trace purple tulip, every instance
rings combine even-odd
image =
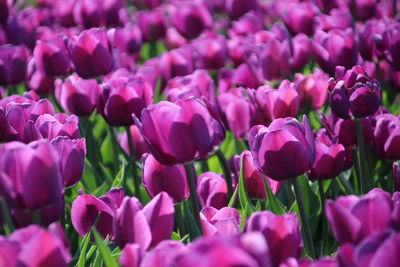
[[[135,159],[139,159],[143,157],[141,156],[146,153],[150,153],[150,151],[142,135],[136,125],[131,125],[130,128],[130,135],[131,133],[134,149],[135,155]],[[118,135],[118,140],[121,146],[128,155],[130,155],[130,151],[129,147],[127,134],[126,131]]]
[[[36,64],[34,58],[32,58],[29,62],[27,68],[27,79],[26,84],[29,90],[32,90],[40,94],[48,95],[54,92],[55,84],[54,86],[55,80],[55,78],[51,78],[46,75],[46,74],[42,72],[37,69]]]
[[[165,39],[165,43],[169,49],[175,49],[185,45],[188,43],[188,40],[181,35],[175,28],[171,27],[167,29]]]
[[[75,5],[75,1],[65,0],[60,0],[53,2],[53,3],[51,7],[51,13],[54,18],[55,21],[62,26],[67,28],[72,27],[76,25],[74,18],[73,10]]]
[[[203,236],[210,237],[215,235],[222,236],[230,236],[238,234],[240,232],[239,228],[240,224],[240,215],[237,210],[233,208],[225,207],[219,210],[212,207],[205,207],[200,211],[201,224]]]
[[[400,121],[398,117],[391,114],[379,114],[374,119],[374,126],[372,142],[371,141],[372,146],[377,153],[380,158],[385,159],[396,159],[400,158],[400,155],[398,149],[400,133]]]
[[[28,53],[26,47],[22,46],[2,45],[4,46],[0,46],[0,85],[6,86],[9,85],[16,85],[24,81],[26,73],[27,67],[27,59]]]
[[[306,172],[312,165],[314,158],[315,150],[315,146],[312,133],[311,128],[305,116],[303,119],[303,126],[295,119],[289,117],[282,119],[277,119],[272,122],[269,127],[259,126],[255,126],[251,129],[249,141],[255,165],[260,171],[272,179],[279,181],[294,178]]]
[[[33,55],[35,59],[35,63],[39,71],[45,74],[49,77],[60,76],[67,74],[70,70],[70,62],[67,50],[62,36],[59,35],[46,42],[38,41],[33,52]]]
[[[56,85],[55,94],[58,101],[63,108],[68,112],[76,115],[85,117],[90,116],[94,109],[100,92],[100,87],[94,79],[89,80],[81,79],[78,75],[74,74],[66,78],[63,83],[60,79],[56,81]]]
[[[203,38],[195,40],[192,43],[194,50],[195,58],[197,59],[198,67],[199,68],[210,70],[217,69],[224,67],[227,60],[228,54],[227,48],[226,39],[220,36],[213,38]]]
[[[289,61],[290,55],[289,46],[286,40],[282,42],[273,37],[266,42],[258,47],[258,55],[260,62],[263,74],[266,80],[274,80],[282,78],[285,75],[289,74],[290,70]]]
[[[2,145],[0,152],[0,164],[2,171],[0,175],[1,190],[3,195],[5,195],[10,202],[12,208],[35,210],[56,203],[63,194],[63,181],[59,164],[59,156],[55,148],[51,144],[43,142],[34,142],[27,145],[19,142],[12,142]]]
[[[389,225],[393,207],[393,204],[389,194],[383,190],[375,188],[365,195],[358,197],[353,195],[347,196],[342,196],[333,201],[327,201],[326,206],[326,214],[328,221],[332,228],[336,240],[341,244],[348,242],[355,244],[359,243],[362,239],[371,234],[384,229]]]
[[[394,162],[392,166],[392,173],[393,177],[394,191],[400,191],[400,170],[399,166],[397,162]]]
[[[155,197],[159,192],[165,191],[168,195],[172,197],[175,203],[178,203],[189,198],[189,190],[186,178],[185,170],[182,165],[174,166],[166,166],[161,164],[150,154],[143,154],[142,163],[142,169],[143,185],[151,197]]]
[[[37,37],[37,30],[40,25],[46,17],[42,11],[38,8],[26,8],[18,12],[16,12],[11,16],[9,17],[8,22],[5,28],[8,43],[15,45],[27,45],[32,51],[36,43]]]
[[[201,174],[198,178],[197,192],[199,196],[199,199],[201,207],[213,207],[217,209],[220,209],[228,205],[227,184],[222,176],[212,172],[206,172]]]
[[[315,17],[315,32],[320,31],[328,32],[329,31],[333,29],[336,29],[345,30],[352,27],[353,25],[353,19],[351,14],[348,10],[338,9],[334,9],[329,12],[329,14],[319,14],[319,15]]]
[[[340,118],[349,119],[351,115],[356,118],[363,118],[374,114],[379,108],[381,101],[381,88],[379,84],[376,80],[370,80],[363,69],[360,66],[356,66],[345,72],[342,67],[337,67],[337,82],[331,80],[329,86],[329,102],[333,113]]]
[[[321,68],[323,70],[329,74],[334,74],[335,68],[337,66],[344,66],[347,70],[357,64],[358,54],[357,43],[353,32],[351,29],[343,30],[333,29],[326,33],[318,30],[315,34],[315,38],[312,44],[313,52],[316,58],[317,62]]]
[[[256,92],[256,100],[265,121],[269,123],[278,118],[291,117],[295,117],[299,109],[300,99],[298,94],[293,83],[291,83],[287,80],[283,80],[278,89],[274,89],[267,85],[259,87]]]
[[[143,209],[143,213],[147,220],[151,233],[151,242],[150,247],[153,247],[163,240],[168,240],[173,232],[174,224],[174,207],[172,199],[166,192],[161,192],[153,198]]]
[[[124,267],[139,267],[144,254],[142,248],[141,250],[140,245],[133,243],[129,243],[127,244],[126,244],[122,251],[121,255],[119,259],[119,263]]]
[[[240,156],[234,156],[231,163],[233,174],[237,181],[239,180],[241,163],[241,160],[243,160],[244,179],[247,192],[251,198],[263,199],[267,199],[267,194],[262,173],[258,171],[254,165],[254,161],[251,152],[245,149]],[[265,177],[266,181],[268,184],[273,194],[278,194],[282,185],[282,182],[273,180],[268,177]]]
[[[164,15],[160,11],[156,10],[152,10],[148,11],[141,11],[136,14],[137,22],[142,34],[144,42],[154,42],[160,39],[165,37],[167,28],[166,21]]]
[[[233,74],[232,75],[232,79],[231,83],[235,85],[240,86],[251,88],[256,88],[261,85],[263,84],[261,77],[258,76],[253,69],[249,65],[251,64],[243,63],[236,69],[235,69]]]
[[[186,38],[191,39],[196,37],[202,33],[204,29],[211,27],[213,22],[212,17],[210,13],[204,5],[199,3],[193,3],[190,1],[184,1],[176,5],[170,17],[172,21],[173,26],[177,29],[180,34]]]
[[[314,18],[317,12],[316,12],[315,8],[312,4],[308,3],[303,3],[289,2],[285,7],[282,14],[283,20],[290,32],[294,35],[302,33],[309,35],[313,35],[313,30]]]
[[[27,227],[16,231],[10,236],[8,238],[4,237],[0,237],[1,256],[0,263],[3,266],[25,266],[29,267],[40,266],[63,266],[67,267],[71,259],[68,246],[64,245],[62,238],[50,230],[45,230],[35,225],[31,225]]]
[[[161,5],[162,1],[163,0],[132,0],[133,3],[136,7],[141,8],[155,9],[157,7]]]
[[[360,55],[366,60],[371,61],[375,61],[378,59],[382,58],[380,47],[383,42],[382,35],[385,30],[387,26],[383,21],[379,20],[380,21],[370,21],[365,23],[360,29],[358,34]]]
[[[139,27],[131,25],[128,25],[123,28],[113,28],[108,31],[107,34],[112,47],[116,47],[118,49],[122,52],[135,55],[139,53],[142,45],[142,34]]]
[[[242,36],[235,36],[233,37],[227,41],[227,44],[229,56],[235,67],[236,67],[245,62],[247,57],[251,52],[251,38]]]
[[[311,180],[317,180],[334,178],[338,175],[345,169],[346,157],[345,147],[340,144],[336,144],[332,142],[323,128],[318,133],[316,140],[315,151],[315,159],[313,164],[309,171],[308,176]]]
[[[185,76],[191,74],[193,71],[193,60],[191,57],[191,47],[185,47],[183,48],[175,49],[164,53],[160,55],[158,63],[160,70],[164,83],[167,83],[169,79],[178,76]]]
[[[293,49],[292,56],[291,64],[291,69],[294,70],[299,70],[305,66],[308,62],[310,57],[311,51],[311,44],[310,40],[305,34],[301,33],[299,34],[298,34],[291,40]]]
[[[110,125],[117,126],[128,126],[133,124],[132,113],[139,117],[144,108],[153,102],[153,90],[147,82],[140,78],[133,77],[125,81],[126,80],[111,79],[104,85],[99,99],[98,106],[99,111]]]
[[[237,19],[248,12],[252,10],[256,10],[258,6],[257,0],[248,0],[250,1],[242,0],[226,0],[225,3],[225,10],[228,15],[233,19],[235,20]]]
[[[3,24],[7,24],[7,20],[10,12],[9,7],[8,0],[0,0],[0,23]]]
[[[68,115],[61,113],[52,116],[49,114],[44,114],[39,116],[36,121],[34,125],[38,130],[43,139],[51,140],[59,136],[66,136],[72,139],[80,138],[79,128],[78,124],[80,119],[74,115]]]
[[[244,36],[254,34],[264,29],[264,23],[263,19],[261,15],[255,11],[251,11],[245,14],[236,21],[232,21],[232,26],[228,31],[228,35],[233,37],[238,36]],[[247,1],[250,2],[252,1]]]
[[[313,73],[309,75],[305,76],[300,73],[295,73],[295,86],[300,98],[300,107],[303,108],[311,107],[312,109],[317,110],[321,108],[325,103],[327,99],[328,93],[327,89],[328,87],[328,82],[329,76],[319,69],[314,69]]]
[[[400,28],[399,22],[391,25],[387,28],[383,34],[383,45],[385,49],[386,47],[387,53],[386,57],[390,64],[393,68],[394,69],[398,71],[400,70],[400,65],[397,59],[399,58],[400,54],[400,40],[399,36]]]
[[[143,110],[140,123],[136,118],[135,124],[139,127],[155,158],[161,163],[167,165],[173,165],[179,163],[184,163],[209,157],[225,138],[224,128],[221,123],[214,108],[199,99],[191,98],[192,99],[179,100],[174,103],[163,101],[149,106]],[[168,136],[167,140],[164,136]]]
[[[77,24],[82,26],[88,29],[94,27],[98,27],[105,26],[105,18],[104,5],[102,1],[98,0],[83,0],[75,3],[73,10],[74,19]]]
[[[276,215],[268,211],[259,211],[261,212],[256,212],[251,215],[246,224],[245,232],[261,232],[266,240],[270,251],[272,264],[274,266],[279,266],[279,264],[283,263],[290,257],[298,258],[300,256],[302,249],[302,240],[297,217],[295,214],[289,213],[282,215]]]
[[[60,155],[61,159],[61,171],[64,181],[65,187],[70,187],[76,184],[81,179],[85,166],[84,160],[86,155],[86,146],[85,139],[70,139],[67,137],[58,137],[50,141],[56,148]]]
[[[106,33],[106,29],[93,28],[93,29],[82,31],[76,39],[71,41],[69,47],[69,51],[74,68],[78,75],[85,79],[92,78],[102,75],[108,74],[113,69],[113,59],[111,55]]]
[[[166,96],[169,101],[174,102],[180,99],[189,98],[194,96],[200,98],[204,97],[211,101],[215,98],[215,91],[214,82],[207,72],[208,71],[202,70],[195,70],[192,74],[184,76],[180,76],[173,78],[169,80],[166,86],[165,91]]]
[[[171,240],[164,240],[159,243],[155,248],[147,252],[143,258],[142,263],[141,261],[141,266],[153,266],[164,267],[173,266],[177,258],[181,255],[187,253],[187,247],[182,243],[177,241]],[[122,266],[125,267],[134,267],[132,266]]]

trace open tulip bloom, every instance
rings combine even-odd
[[[400,3],[390,0],[327,0],[305,1],[281,0],[210,0],[206,1],[174,0],[47,0],[25,1],[0,0],[0,267],[56,267],[60,266],[155,267],[287,267],[291,266],[400,267],[400,79]]]

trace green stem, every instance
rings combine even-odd
[[[196,187],[196,183],[195,179],[197,178],[194,169],[193,163],[185,163],[184,166],[189,187],[190,191],[190,199],[191,199],[193,215],[200,231],[201,231],[201,224],[199,210],[199,204],[197,192]]]
[[[233,193],[232,182],[231,172],[229,166],[229,165],[223,153],[219,148],[216,152],[219,162],[224,174],[225,179],[227,184],[228,194],[228,199],[231,199]]]
[[[338,175],[338,179],[340,184],[345,188],[347,194],[355,194],[355,193],[348,180],[344,177],[342,173]]]
[[[174,205],[175,213],[175,220],[176,220],[180,235],[181,239],[186,233],[186,230],[184,224],[181,208],[181,203],[178,203]]]
[[[302,193],[301,193],[297,179],[298,178],[293,178],[292,181],[295,193],[295,195],[298,206],[300,217],[302,224],[302,229],[308,255],[312,258],[315,259],[315,253],[311,229],[304,206]]]
[[[368,183],[366,174],[367,170],[366,159],[365,146],[362,129],[361,121],[360,119],[356,119],[355,121],[357,136],[358,151],[357,149],[360,170],[359,171],[360,179],[359,177],[360,183],[360,192],[363,194],[367,192],[368,190]]]
[[[109,125],[108,130],[111,140],[112,148],[114,156],[114,167],[117,166],[118,166],[118,155],[119,155],[118,151],[118,147],[117,140],[114,129],[113,127]]]
[[[207,160],[204,160],[200,162],[201,166],[201,171],[202,173],[207,172],[209,171],[209,167],[208,162]]]
[[[140,178],[137,171],[135,154],[133,141],[129,126],[126,126],[126,131],[128,142],[131,159],[130,165],[131,164],[132,165],[132,169],[133,179],[135,190],[135,195],[141,202],[140,183]]]
[[[322,225],[322,239],[321,254],[319,255],[324,255],[325,249],[327,248],[328,234],[327,222],[326,222],[324,214],[325,214],[325,203],[326,197],[325,195],[323,182],[322,180],[318,180],[318,186],[320,195],[321,203],[321,211],[322,217],[321,215]]]
[[[10,209],[9,209],[6,201],[4,198],[0,198],[3,217],[4,222],[3,223],[3,227],[6,235],[8,236],[13,232],[15,231],[15,227],[12,221],[10,213]]]

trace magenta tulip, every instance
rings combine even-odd
[[[203,236],[210,237],[215,235],[222,236],[230,236],[235,235],[239,233],[240,220],[240,216],[237,210],[233,208],[225,207],[219,210],[212,207],[205,207],[200,211],[201,224]]]
[[[25,46],[2,45],[0,48],[0,85],[6,86],[9,85],[14,85],[24,82],[27,68],[27,58],[28,54],[27,50]]]

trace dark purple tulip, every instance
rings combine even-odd
[[[179,163],[184,163],[209,157],[225,138],[225,130],[214,108],[197,98],[189,98],[191,99],[179,100],[174,103],[163,101],[149,106],[143,110],[140,123],[137,119],[135,122],[141,131],[155,158],[161,163],[167,165],[173,165]]]
[[[105,17],[104,6],[103,1],[97,0],[82,0],[76,2],[73,8],[73,13],[75,22],[79,25],[83,26],[83,27],[88,29],[94,27],[98,27],[105,26]]]
[[[7,24],[7,20],[10,12],[9,7],[9,1],[7,0],[0,0],[0,23],[3,24]]]
[[[328,85],[329,76],[325,73],[319,69],[314,69],[313,73],[309,75],[305,76],[300,73],[295,73],[295,86],[300,98],[300,107],[305,108],[309,107],[315,110],[320,109],[325,103],[327,99],[328,93],[327,89]]]
[[[347,196],[342,196],[333,201],[327,201],[326,206],[326,215],[329,223],[332,228],[335,238],[340,244],[347,242],[354,244],[358,243],[367,236],[375,232],[385,229],[389,224],[393,207],[393,204],[389,194],[381,189],[375,188],[365,195],[358,197],[353,195]]]
[[[184,76],[179,76],[169,80],[166,86],[165,91],[166,96],[169,101],[174,102],[178,100],[194,96],[199,98],[204,97],[211,101],[215,98],[215,91],[214,82],[207,72],[208,71],[202,70],[195,70],[192,74]]]
[[[299,95],[296,89],[294,84],[289,82],[288,80],[285,80],[280,83],[279,89],[274,89],[267,85],[257,88],[256,94],[256,98],[257,104],[261,112],[266,123],[269,123],[278,118],[291,117],[295,117],[299,109],[300,104],[300,100]]]
[[[40,94],[48,95],[54,92],[55,84],[54,86],[55,80],[55,78],[51,78],[46,75],[46,74],[42,72],[37,69],[36,64],[34,58],[33,58],[29,61],[27,69],[27,79],[26,83],[29,90],[32,90]]]
[[[387,51],[387,55],[389,63],[390,63],[393,68],[394,69],[398,71],[400,70],[400,64],[398,59],[400,55],[400,26],[399,22],[394,24],[390,25],[383,34],[383,44]]]
[[[394,191],[399,191],[400,193],[400,168],[397,162],[394,162],[392,166],[393,183],[394,187]]]
[[[245,232],[261,232],[264,236],[267,242],[270,251],[272,264],[274,266],[279,266],[279,264],[283,263],[291,257],[297,258],[300,256],[302,249],[302,240],[297,217],[294,213],[289,213],[282,215],[276,215],[268,211],[260,211],[252,214],[246,224]]]
[[[315,17],[315,32],[320,30],[326,32],[330,31],[332,29],[336,29],[345,30],[352,27],[353,25],[353,19],[351,14],[348,10],[338,9],[334,9],[329,12],[329,14],[319,14],[319,15]]]
[[[236,36],[231,39],[228,40],[227,44],[229,56],[235,67],[236,67],[245,62],[247,57],[251,52],[251,47],[250,40],[252,40],[248,37],[240,36]]]
[[[140,159],[144,153],[150,153],[150,151],[142,135],[136,125],[131,125],[130,128],[130,132],[132,137],[133,145],[134,145],[135,159]],[[130,155],[130,151],[126,131],[118,135],[118,140],[121,146],[128,155]]]
[[[67,74],[70,70],[70,60],[68,54],[63,37],[59,35],[48,41],[38,41],[33,52],[33,55],[35,59],[35,63],[38,70],[45,74],[49,77],[60,76]]]
[[[42,11],[38,8],[29,7],[31,8],[26,8],[20,11],[15,13],[9,17],[8,22],[5,28],[8,43],[15,45],[25,45],[32,50],[36,44],[37,36],[37,30],[41,23],[40,20],[44,18]]]
[[[347,69],[349,69],[355,65],[356,65],[358,57],[358,52],[357,43],[353,32],[351,29],[343,30],[333,29],[328,32],[317,31],[315,34],[315,38],[312,44],[313,52],[319,65],[321,69],[330,74],[334,74],[336,66],[343,66]]]
[[[305,34],[301,33],[297,35],[291,40],[293,49],[292,56],[291,64],[291,69],[294,70],[298,70],[304,67],[308,62],[310,57],[311,51],[311,44],[310,40]]]
[[[76,40],[70,40],[69,51],[74,68],[78,75],[85,79],[92,78],[102,75],[108,74],[113,69],[113,59],[110,50],[105,29],[93,28],[94,29],[87,30],[80,33]]]
[[[277,119],[272,122],[269,127],[261,126],[254,126],[250,133],[249,142],[254,160],[255,166],[263,173],[272,179],[279,181],[294,178],[306,172],[311,166],[314,160],[315,148],[312,131],[307,119],[304,117],[303,126],[295,119],[289,117],[282,119]]]
[[[73,9],[74,9],[75,1],[65,0],[60,0],[53,2],[53,3],[51,7],[51,13],[55,21],[62,26],[67,28],[72,27],[76,25],[74,18]]]
[[[228,207],[225,207],[219,210],[212,207],[205,207],[200,211],[201,224],[203,236],[210,237],[215,235],[222,236],[231,236],[240,233],[239,227],[240,225],[240,215],[236,209]]]
[[[117,126],[128,126],[133,124],[132,113],[139,117],[143,109],[152,103],[153,99],[153,90],[149,83],[140,78],[132,77],[133,78],[126,81],[122,81],[117,78],[114,80],[109,80],[103,87],[98,103],[98,109],[99,111],[110,125]]]
[[[64,183],[66,187],[70,187],[76,184],[81,179],[85,166],[84,159],[86,155],[86,144],[85,139],[70,139],[67,137],[58,137],[50,141],[56,148],[59,153],[61,160],[61,172],[64,179]]]
[[[337,81],[335,82],[331,79],[329,86],[329,102],[333,114],[340,118],[349,119],[351,115],[356,118],[363,118],[374,114],[378,109],[381,103],[381,88],[379,84],[376,80],[370,80],[363,69],[357,65],[350,70],[346,71],[341,67],[336,68],[337,74]]]
[[[38,209],[53,204],[59,199],[63,192],[63,184],[59,164],[59,156],[55,148],[50,144],[42,142],[34,142],[27,145],[17,142],[11,142],[3,145],[0,151],[0,164],[2,171],[0,180],[2,193],[8,198],[13,208]]]
[[[345,168],[346,155],[345,148],[342,144],[336,144],[331,141],[325,130],[320,130],[317,135],[315,149],[316,147],[315,159],[313,164],[309,171],[309,178],[312,180],[318,180],[334,178],[342,172]]]
[[[142,45],[142,34],[139,27],[132,25],[128,25],[123,28],[113,28],[108,31],[107,34],[112,47],[118,48],[122,52],[130,54],[135,54],[139,53]]]
[[[257,0],[226,0],[225,3],[225,10],[228,15],[233,19],[235,20],[237,19],[248,12],[252,10],[256,10],[258,6]]]
[[[172,199],[166,192],[161,192],[153,198],[143,209],[143,213],[147,220],[151,233],[151,242],[150,247],[153,247],[163,240],[168,240],[173,232],[174,224],[174,207]]]
[[[226,39],[222,37],[217,37],[215,38],[207,38],[194,40],[192,43],[195,57],[197,61],[198,68],[206,69],[208,70],[219,69],[225,66],[228,56],[227,46]]]
[[[316,12],[315,8],[312,4],[308,3],[303,3],[289,2],[284,8],[282,17],[285,24],[291,33],[294,35],[302,33],[309,35],[313,35],[313,30],[314,18],[317,12]]]
[[[282,78],[285,75],[289,74],[290,70],[290,66],[289,62],[290,54],[288,42],[286,41],[281,42],[275,38],[272,38],[265,43],[266,44],[262,44],[257,48],[259,49],[258,54],[263,74],[266,80],[274,80]]]
[[[0,85],[6,86],[9,85],[14,85],[24,82],[27,68],[27,58],[28,54],[27,50],[25,46],[20,46],[4,45],[0,47]]]
[[[257,75],[255,73],[251,67],[247,63],[243,63],[235,69],[233,74],[232,75],[232,79],[231,83],[235,85],[240,86],[251,88],[256,88],[262,84],[263,84],[262,79]]]
[[[184,47],[186,48],[175,49],[164,53],[160,55],[158,63],[160,70],[164,83],[165,83],[170,79],[177,76],[184,76],[188,75],[192,73],[194,69],[193,62],[191,56],[191,47]],[[185,51],[189,50],[190,55]]]
[[[254,165],[254,161],[250,151],[246,150],[239,156],[233,156],[233,165],[234,165],[232,169],[237,181],[239,177],[240,173],[241,160],[243,160],[244,175],[246,190],[251,198],[263,199],[267,199],[267,194],[262,173],[258,171]],[[278,194],[282,185],[282,182],[273,180],[265,176],[265,178],[273,194]]]
[[[164,15],[160,11],[156,10],[151,10],[149,11],[141,11],[136,14],[137,23],[142,33],[143,39],[146,42],[154,42],[160,39],[165,37],[167,28],[166,21]]]
[[[366,60],[371,61],[376,61],[377,59],[382,57],[381,53],[380,48],[381,43],[383,43],[382,39],[382,35],[385,30],[387,26],[383,21],[379,20],[377,21],[370,21],[361,26],[358,33],[360,55]]]
[[[205,172],[198,177],[198,181],[197,190],[201,207],[213,207],[217,209],[220,209],[228,205],[227,184],[222,176],[212,172]]]
[[[24,266],[28,267],[45,266],[54,266],[67,267],[71,259],[68,247],[64,244],[62,238],[50,230],[45,230],[35,225],[31,225],[27,227],[16,231],[9,237],[0,239],[2,254],[0,261],[1,266]],[[15,264],[7,265],[9,264],[3,265],[3,260],[9,263],[13,262]]]
[[[354,120],[348,120],[338,119],[335,123],[333,128],[334,136],[338,138],[338,142],[344,146],[347,147],[351,147],[357,145],[357,140],[355,124]],[[365,143],[368,143],[369,140],[371,140],[373,131],[372,128],[371,124],[371,120],[366,118],[361,120],[362,130]]]
[[[177,29],[180,34],[186,38],[192,39],[196,37],[202,33],[206,29],[212,26],[213,21],[210,13],[204,5],[199,3],[193,3],[190,1],[183,1],[176,5],[170,16],[173,26]]]
[[[355,0],[354,3],[355,6],[354,7],[355,15],[358,20],[360,20],[364,21],[374,17],[377,8],[376,6],[378,5],[378,1],[376,0],[367,0],[369,1],[363,0]]]
[[[164,0],[132,0],[132,3],[138,8],[145,9],[143,8],[153,9],[161,5],[163,1]]]
[[[80,236],[84,237],[92,228],[97,218],[98,218],[98,222],[96,228],[104,239],[107,236],[114,237],[113,228],[113,222],[115,214],[112,208],[105,202],[91,195],[87,194],[85,195],[81,195],[76,198],[72,204],[71,211],[71,220],[74,227]]]
[[[372,146],[377,153],[380,158],[385,159],[399,159],[400,157],[399,148],[398,150],[400,139],[400,121],[398,117],[388,113],[386,114],[380,114],[373,118],[375,126],[374,126],[372,142],[371,141]]]
[[[127,243],[129,244],[126,244],[122,251],[121,255],[119,259],[119,263],[124,267],[139,267],[144,254],[139,244],[131,243]]]
[[[40,115],[37,119],[35,125],[44,139],[51,140],[59,136],[66,136],[72,139],[78,138],[80,137],[79,128],[79,124],[78,126],[79,121],[78,117],[74,115],[68,115],[60,113],[53,116],[46,114]]]
[[[152,241],[152,236],[150,227],[146,218],[142,210],[142,207],[140,203],[136,198],[132,197],[125,197],[117,211],[115,226],[116,228],[116,241],[122,249],[126,244],[131,243],[135,243],[139,244],[142,249],[145,250],[147,249]]]
[[[164,240],[158,244],[155,248],[147,252],[143,258],[141,266],[158,267],[164,267],[173,266],[176,260],[181,254],[185,254],[187,251],[187,247],[182,243],[177,241],[171,240]],[[122,266],[125,267],[135,267],[130,265],[128,266]]]
[[[80,78],[78,75],[74,74],[65,79],[63,83],[60,79],[56,81],[55,95],[58,101],[63,108],[65,110],[69,113],[79,116],[87,117],[91,115],[96,105],[97,100],[100,93],[100,87],[94,79],[87,80]]]
[[[180,165],[174,166],[168,166],[160,164],[152,155],[147,153],[143,155],[142,162],[142,169],[143,185],[151,197],[155,197],[159,192],[165,191],[168,195],[172,197],[175,203],[178,203],[189,198],[189,189],[187,183],[186,176],[184,168]]]

